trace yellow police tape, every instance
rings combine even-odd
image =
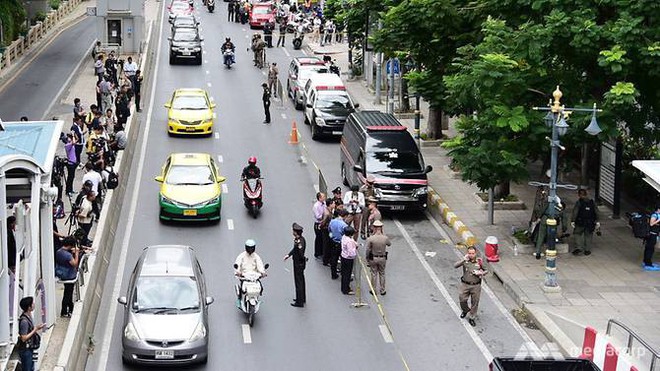
[[[390,325],[385,312],[382,305],[377,296],[376,291],[371,281],[369,273],[363,260],[361,256],[357,254],[357,258],[364,273],[371,293],[377,306],[384,324],[389,332],[399,357],[402,362],[404,366],[405,370],[410,371],[410,369],[401,350],[397,344],[394,340],[394,336],[392,328]],[[361,287],[357,287],[358,291]]]

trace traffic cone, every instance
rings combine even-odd
[[[287,142],[290,144],[298,144],[299,142],[298,137],[298,133],[297,126],[295,121],[292,122],[292,127],[289,141]]]

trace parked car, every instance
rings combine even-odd
[[[511,357],[495,357],[489,366],[489,371],[516,371],[520,370],[533,371],[600,371],[600,368],[591,361],[586,359],[571,358],[556,360],[549,360],[519,359]]]
[[[203,271],[192,247],[179,245],[156,245],[145,248],[131,274],[126,295],[117,299],[124,307],[124,314],[122,332],[122,361],[126,364],[159,365],[180,365],[192,363],[206,363],[208,358],[208,341],[209,335],[208,306],[214,302],[214,298],[208,295]]]
[[[272,3],[267,3],[255,3],[252,8],[249,14],[248,21],[251,29],[263,27],[267,23],[275,23],[275,15]]]
[[[169,64],[173,64],[179,59],[194,59],[197,65],[202,65],[202,44],[203,38],[201,38],[197,29],[189,28],[177,28],[172,35],[168,39],[170,42]]]
[[[173,20],[171,30],[174,35],[175,29],[184,28],[197,29],[200,23],[194,15],[177,15]]]
[[[327,73],[312,75],[305,85],[305,93],[303,99],[305,103],[304,122],[311,126],[312,139],[316,140],[323,136],[329,135],[334,136],[341,136],[343,128],[348,116],[358,107],[358,104],[353,102],[341,80],[337,75]]]
[[[297,57],[292,60],[289,67],[287,79],[287,93],[292,99],[297,110],[298,109],[304,109],[303,91],[306,83],[311,76],[317,73],[327,73],[328,69],[324,62],[320,58],[314,57]]]
[[[378,201],[379,208],[393,210],[423,210],[427,207],[428,189],[428,182],[427,173],[433,170],[431,166],[425,166],[423,157],[414,139],[407,129],[393,115],[375,111],[360,111],[350,115],[344,127],[340,145],[341,178],[346,186],[363,185],[367,176],[372,175],[375,179],[375,191]]]

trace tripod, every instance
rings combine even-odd
[[[78,207],[72,199],[72,195],[68,194],[67,195],[69,202],[71,211],[70,211],[69,215],[65,221],[65,225],[69,224],[67,235],[71,235],[72,230],[74,230],[75,231],[78,227],[77,219],[75,214],[78,208]]]

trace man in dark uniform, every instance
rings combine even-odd
[[[332,190],[333,196],[332,200],[333,199],[335,203],[335,217],[337,213],[340,210],[344,209],[344,206],[341,187],[336,187],[336,188]]]
[[[371,271],[371,282],[374,292],[370,292],[374,295],[377,285],[377,277],[378,281],[379,291],[381,295],[386,295],[385,280],[385,271],[387,256],[387,246],[391,245],[389,237],[382,233],[383,222],[377,219],[373,224],[373,234],[366,240],[366,254],[368,265]]]
[[[267,84],[263,82],[262,86],[263,90],[262,99],[264,109],[265,117],[264,124],[268,124],[271,122],[270,111],[270,102],[271,94]]]
[[[273,47],[272,42],[272,36],[274,28],[274,24],[270,22],[266,22],[266,23],[263,28],[264,40],[268,48],[272,48]]]
[[[322,245],[323,250],[322,257],[322,261],[324,266],[329,266],[331,251],[331,240],[329,234],[329,224],[333,217],[335,207],[335,203],[333,199],[326,199],[325,202],[326,207],[325,207],[322,218],[320,223],[319,228],[323,236]]]
[[[302,234],[304,229],[298,224],[294,222],[292,226],[293,236],[293,247],[289,253],[283,257],[285,261],[291,257],[293,257],[293,271],[296,295],[294,302],[291,303],[291,306],[298,307],[304,307],[306,300],[304,271],[306,264],[307,258],[305,257],[306,241]]]
[[[285,38],[287,31],[287,24],[286,19],[284,19],[280,22],[279,29],[279,35],[277,43],[277,47],[281,47],[280,46],[284,47],[285,45]]]
[[[463,267],[463,271],[459,293],[459,301],[462,312],[459,318],[465,318],[469,313],[468,321],[472,327],[476,326],[475,318],[476,319],[481,290],[481,284],[482,278],[487,272],[483,267],[483,263],[482,259],[476,257],[476,248],[473,246],[469,246],[466,254],[463,259],[454,264],[455,268]],[[471,305],[468,305],[468,299],[471,299]]]
[[[228,4],[228,21],[231,22],[234,20],[235,12],[235,2],[233,1],[229,1]]]

